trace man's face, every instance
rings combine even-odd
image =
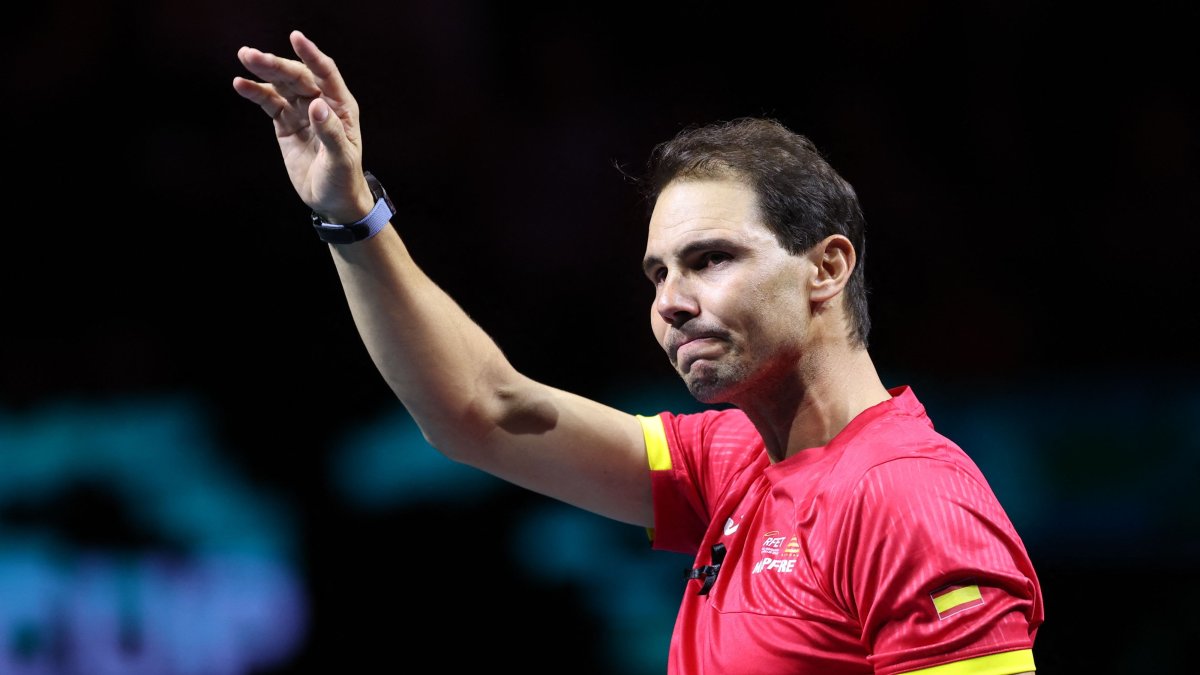
[[[703,403],[738,402],[774,380],[794,374],[810,319],[806,285],[814,270],[806,255],[789,255],[762,221],[754,191],[737,180],[714,180],[675,181],[661,192],[650,220],[644,268],[656,291],[651,313],[652,331],[693,395]]]

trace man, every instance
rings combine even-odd
[[[885,388],[867,351],[868,318],[861,260],[863,222],[855,194],[806,139],[769,120],[743,120],[691,130],[656,148],[646,186],[654,200],[643,266],[656,291],[650,317],[654,334],[693,395],[703,402],[733,404],[732,408],[687,415],[636,416],[537,382],[514,370],[495,344],[415,263],[390,220],[396,214],[380,184],[363,171],[359,110],[333,61],[297,30],[289,36],[299,62],[243,46],[238,58],[261,82],[235,77],[233,88],[272,117],[286,167],[300,198],[314,210],[314,228],[329,246],[357,327],[376,366],[432,444],[447,456],[548,496],[617,520],[647,528],[656,548],[696,554],[669,650],[670,673],[1032,673],[1032,645],[1043,616],[1040,586],[1022,543],[981,473],[961,449],[936,432],[910,387]]]

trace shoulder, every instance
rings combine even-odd
[[[747,468],[767,461],[761,436],[742,411],[731,408],[687,414],[663,413],[650,417],[641,417],[651,470],[659,471],[668,469],[684,472],[713,489],[721,489]]]
[[[660,413],[653,417],[642,417],[644,427],[652,429],[660,423],[668,440],[674,445],[680,446],[721,447],[736,448],[761,447],[761,438],[754,426],[740,409],[733,408],[681,414],[668,412]]]
[[[834,443],[839,445],[836,471],[862,495],[873,489],[897,496],[906,495],[917,497],[958,489],[965,483],[974,491],[981,489],[990,494],[990,488],[978,466],[958,444],[935,429],[924,409],[910,393],[905,397],[897,397],[898,405],[884,414],[876,416],[851,433],[835,439]]]
[[[1007,523],[1007,518],[994,492],[978,466],[960,446],[934,429],[923,410],[899,410],[877,417],[849,437],[838,439],[837,459],[825,488],[835,493],[828,496],[832,504],[839,504],[850,518],[897,523],[921,518],[939,521],[956,518],[955,513],[972,512],[989,520]]]

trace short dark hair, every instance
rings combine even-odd
[[[681,130],[674,138],[657,145],[653,150],[640,186],[651,210],[663,188],[676,179],[732,178],[744,181],[755,191],[766,224],[774,233],[781,246],[793,254],[806,251],[826,237],[835,234],[845,235],[855,248],[857,261],[847,286],[845,305],[849,317],[852,343],[867,347],[870,328],[864,267],[865,246],[864,217],[854,188],[834,170],[808,138],[792,131],[775,119],[744,117]]]

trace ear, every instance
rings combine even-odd
[[[808,255],[815,268],[815,272],[810,281],[810,298],[812,302],[824,302],[835,298],[847,284],[856,263],[856,253],[850,241],[844,235],[830,235],[809,250]]]

